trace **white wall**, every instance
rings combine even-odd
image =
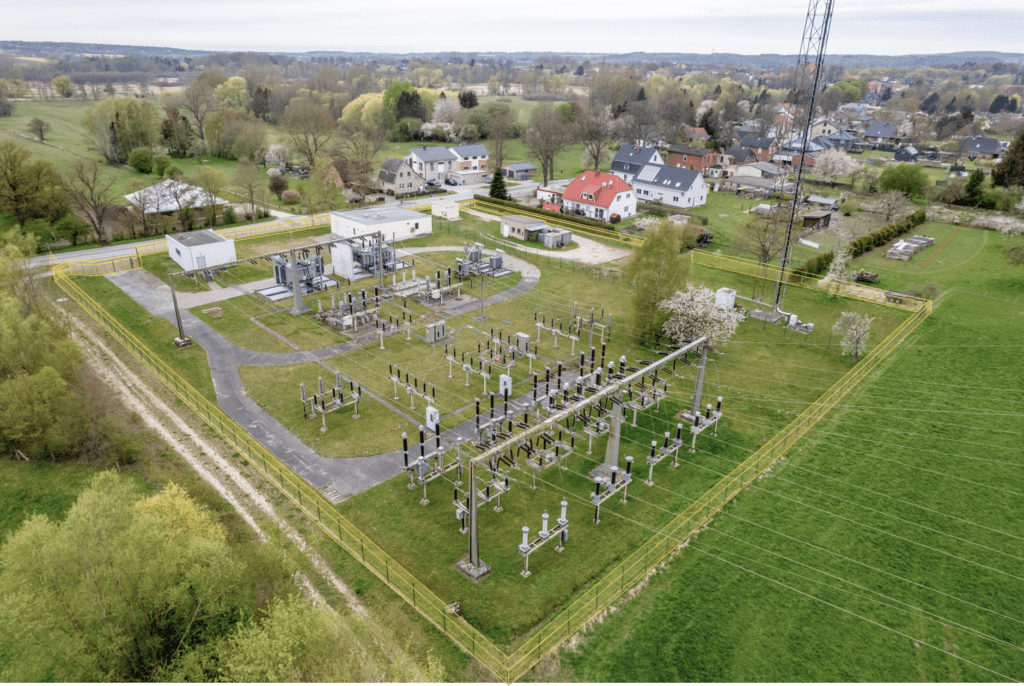
[[[331,232],[336,235],[348,238],[378,231],[382,231],[386,240],[404,240],[432,233],[432,216],[427,214],[420,214],[414,219],[406,219],[390,222],[365,224],[331,213]],[[375,208],[367,208],[366,212],[372,214]]]
[[[233,240],[226,240],[191,247],[180,243],[168,235],[166,239],[168,247],[168,253],[175,262],[187,271],[214,267],[233,262],[237,259]]]
[[[697,207],[706,204],[708,189],[707,183],[699,175],[689,189],[663,187],[639,183],[634,186],[639,198],[646,202],[660,202],[666,205],[681,208]],[[645,190],[649,194],[643,194]]]

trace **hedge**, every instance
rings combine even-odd
[[[831,251],[814,256],[809,259],[800,267],[799,271],[808,274],[819,274],[823,271],[829,268],[834,258],[834,253]]]
[[[617,231],[613,225],[607,222],[599,221],[584,217],[545,210],[513,201],[501,200],[482,195],[475,194],[473,199],[519,210],[523,210],[560,219],[567,219],[578,223],[608,230],[613,232]]]
[[[901,221],[888,224],[882,228],[864,235],[850,242],[851,256],[855,258],[904,234],[927,221],[925,209],[919,209]]]

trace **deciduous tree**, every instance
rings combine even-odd
[[[770,212],[763,214],[752,214],[745,224],[737,242],[737,247],[741,252],[752,255],[762,264],[767,264],[780,254],[784,241],[787,227],[788,217],[777,207]]]
[[[200,188],[208,223],[211,227],[215,225],[217,209],[221,200],[219,196],[228,188],[228,180],[224,173],[220,170],[210,166],[204,165],[200,167],[190,183]]]
[[[992,170],[992,177],[993,185],[1006,187],[1024,185],[1024,130],[1022,130],[1011,144],[997,166]]]
[[[267,191],[264,173],[249,159],[240,159],[233,180],[233,185],[242,196],[246,198],[253,223],[259,218],[260,210],[264,209]]]
[[[686,238],[686,230],[670,220],[661,220],[653,227],[646,230],[644,243],[634,251],[623,272],[631,291],[633,326],[644,341],[659,337],[668,314],[659,309],[660,304],[685,285],[689,270],[690,261],[681,254]]]
[[[51,126],[45,121],[37,117],[33,117],[29,122],[27,128],[31,133],[37,137],[40,142],[44,142],[45,138],[45,134],[51,130]]]
[[[833,334],[840,337],[840,344],[844,354],[852,354],[851,364],[855,364],[867,341],[872,323],[874,318],[852,312],[843,312],[832,328]]]
[[[62,97],[69,98],[74,95],[74,86],[69,76],[65,75],[54,76],[51,82],[53,88],[56,93]]]
[[[911,204],[904,193],[898,190],[893,190],[882,193],[879,199],[879,206],[886,216],[885,221],[889,222],[893,216],[897,215],[908,209]]]
[[[886,167],[879,176],[879,187],[884,191],[898,190],[911,197],[920,197],[928,181],[927,176],[921,167],[908,163],[902,163],[892,167]]]
[[[304,156],[311,166],[314,162],[316,155],[331,139],[335,132],[336,124],[326,107],[309,97],[300,96],[293,99],[286,108],[280,123],[292,140],[294,150]]]
[[[39,218],[55,220],[61,216],[66,209],[66,201],[60,185],[60,177],[52,163],[42,160],[32,161],[30,153],[22,146],[12,141],[0,141],[0,209],[12,215],[18,223],[23,225],[30,219]]]
[[[547,183],[554,175],[554,158],[571,143],[571,135],[569,129],[563,118],[550,103],[542,103],[535,108],[531,114],[529,127],[523,138],[523,143],[541,164],[543,184]]]
[[[109,233],[107,229],[106,222],[114,207],[113,197],[110,190],[115,180],[114,174],[109,174],[93,161],[76,160],[65,171],[62,178],[62,186],[72,208],[86,218],[101,243],[109,242]]]
[[[838,179],[847,175],[852,171],[856,163],[844,152],[836,148],[832,148],[821,152],[814,161],[814,172],[818,177],[834,186]]]
[[[670,339],[678,343],[695,340],[707,335],[709,347],[718,347],[729,340],[737,328],[741,318],[740,313],[733,309],[720,309],[715,305],[716,293],[705,286],[696,286],[689,284],[686,291],[676,291],[671,298],[663,301],[658,306],[660,311],[668,316],[662,328]]]

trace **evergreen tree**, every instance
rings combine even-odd
[[[1024,185],[1024,131],[1022,131],[1012,143],[999,163],[992,172],[992,178],[994,186],[1001,186],[1005,187],[1017,185]]]
[[[638,93],[637,97],[637,101],[644,101],[647,99],[645,91],[643,87],[641,87]]]
[[[460,92],[458,97],[460,105],[465,109],[470,109],[476,107],[478,104],[478,98],[475,92],[469,90],[465,90]]]
[[[489,195],[493,198],[503,200],[511,200],[511,199],[507,192],[502,171],[499,169],[495,171],[492,180]]]

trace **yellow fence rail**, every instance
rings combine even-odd
[[[465,207],[500,216],[508,216],[512,215],[525,216],[538,219],[553,227],[563,228],[586,237],[595,238],[610,241],[631,247],[637,247],[643,244],[644,237],[620,232],[614,230],[592,226],[574,221],[570,218],[561,219],[525,209],[509,207],[476,199],[467,202]]]
[[[780,273],[780,266],[765,264],[750,259],[724,255],[703,250],[692,250],[691,255],[691,263],[701,265],[754,277],[777,281]],[[899,294],[896,300],[889,296],[892,292],[853,282],[839,282],[838,294],[843,296],[905,310],[915,311],[924,306],[927,300],[906,294]],[[821,276],[787,268],[786,272],[789,285],[821,291],[818,285]]]
[[[512,653],[508,655],[463,619],[451,612],[442,600],[340,514],[318,492],[302,480],[214,404],[195,390],[78,286],[70,276],[89,272],[90,267],[63,263],[52,270],[56,283],[148,369],[316,524],[455,643],[503,681],[512,684],[618,598],[712,518],[721,508],[778,460],[923,322],[932,311],[932,301],[922,301],[916,310],[858,364],[791,423],[623,561],[527,639]],[[117,265],[130,270],[132,257]]]

